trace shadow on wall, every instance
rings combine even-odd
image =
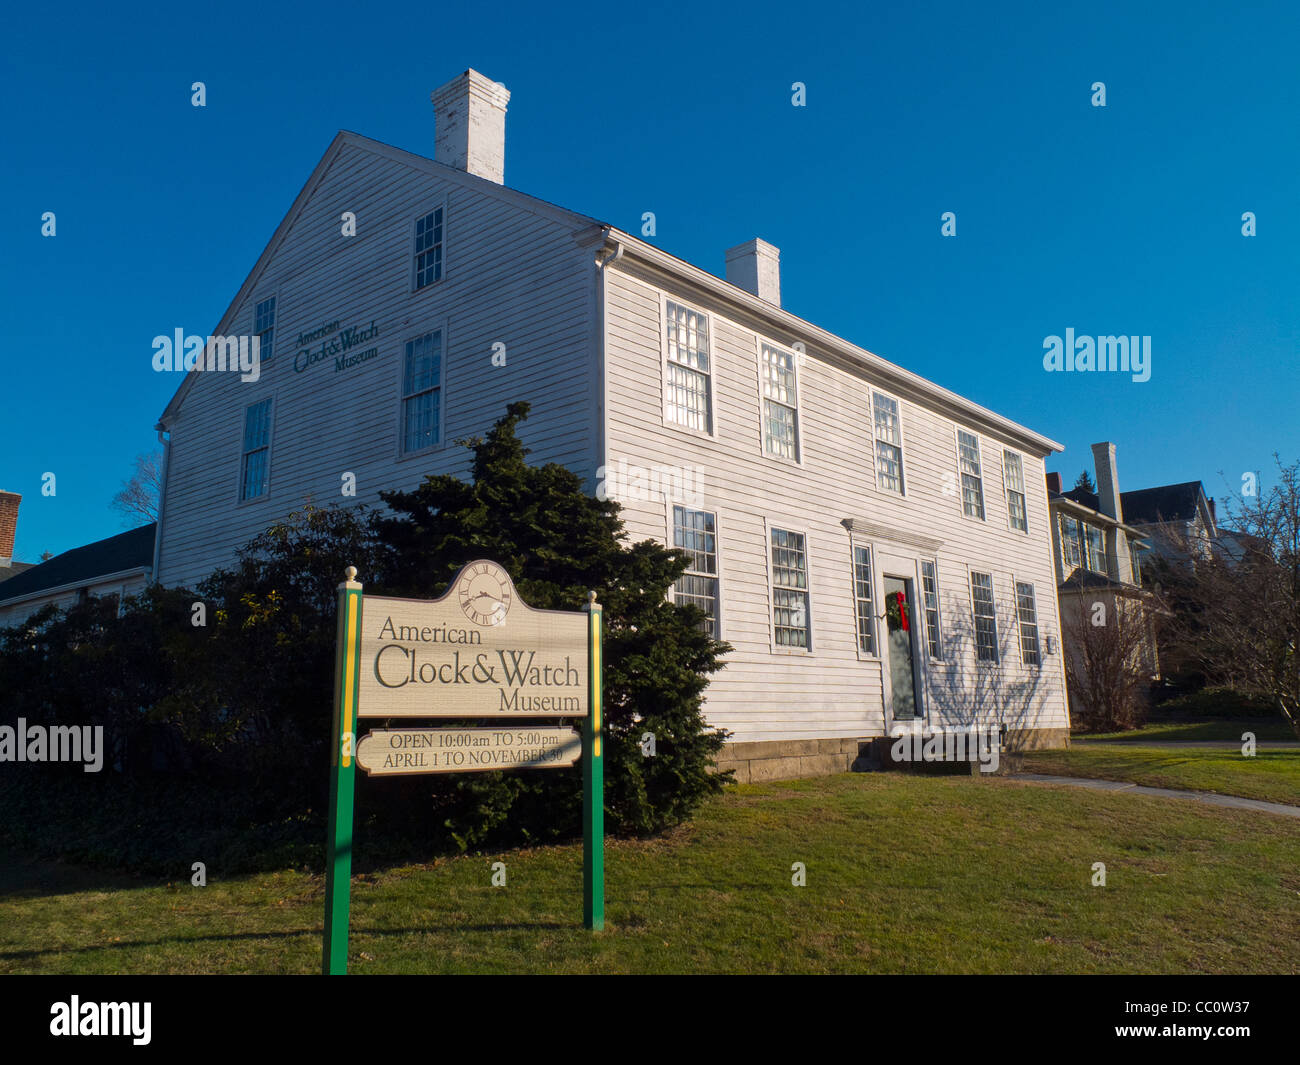
[[[1065,728],[1065,720],[1053,720],[1045,698],[1053,689],[1048,678],[1059,675],[1060,665],[1055,655],[1047,655],[1041,629],[1038,638],[1039,666],[1023,663],[1019,625],[998,614],[998,662],[977,662],[975,621],[969,606],[958,603],[949,606],[946,614],[941,615],[943,662],[928,661],[927,689],[931,724],[947,727],[1001,725],[1008,729]]]

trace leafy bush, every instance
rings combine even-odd
[[[538,608],[580,610],[591,588],[599,593],[605,619],[606,827],[611,834],[652,834],[680,822],[726,782],[712,767],[726,734],[705,727],[701,696],[727,647],[701,631],[699,610],[670,603],[667,591],[688,565],[686,556],[650,541],[626,545],[617,504],[587,496],[577,475],[559,465],[529,466],[515,430],[528,405],[514,404],[485,440],[472,439],[472,480],[432,476],[412,492],[382,494],[390,512],[377,518],[361,508],[303,508],[246,545],[231,568],[213,573],[197,590],[152,588],[118,615],[115,599],[93,599],[62,612],[51,609],[0,635],[0,691],[5,692],[3,723],[102,725],[108,751],[102,773],[84,774],[79,765],[28,763],[5,775],[6,841],[27,852],[177,876],[197,860],[225,873],[320,861],[324,836],[335,646],[336,589],[346,566],[357,566],[367,594],[439,597],[461,564],[486,556],[507,568],[525,601]],[[357,868],[377,859],[419,858],[444,849],[555,840],[580,831],[581,773],[522,771],[357,780]],[[643,758],[638,742],[645,731],[655,734],[656,755]]]
[[[1161,713],[1202,717],[1272,717],[1278,714],[1277,708],[1261,698],[1244,694],[1227,687],[1207,687],[1196,692],[1176,697],[1162,702],[1159,708]]]

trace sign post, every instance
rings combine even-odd
[[[355,567],[347,567],[345,581],[338,586],[338,630],[337,634],[333,736],[331,746],[331,765],[322,971],[324,975],[345,974],[347,967],[356,739],[356,714],[358,703],[362,600],[362,585],[354,580],[357,573]]]
[[[591,591],[587,605],[588,623],[589,709],[586,725],[582,758],[584,785],[583,816],[584,846],[584,926],[590,930],[604,930],[603,739],[602,712],[602,608],[596,601],[596,593]]]
[[[497,563],[481,559],[463,566],[441,599],[421,600],[368,596],[363,613],[362,588],[351,566],[338,590],[338,618],[322,970],[327,975],[347,973],[355,772],[358,766],[371,776],[519,768],[534,769],[571,767],[581,754],[583,777],[583,925],[592,931],[604,929],[602,611],[592,590],[585,611],[538,610],[520,600],[508,573]],[[465,718],[503,722],[489,727],[379,729],[358,737],[360,723],[366,719]],[[582,730],[535,723],[556,718],[586,719]]]

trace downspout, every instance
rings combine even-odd
[[[608,350],[606,311],[608,300],[608,268],[621,260],[626,249],[622,242],[616,242],[614,250],[597,259],[597,330],[598,384],[599,390],[596,453],[598,471],[608,466],[607,448],[608,444]],[[597,489],[600,483],[599,472],[597,478]]]
[[[159,571],[165,502],[169,471],[170,449],[170,440],[168,432],[161,420],[155,427],[158,442],[163,445],[162,480],[159,498],[157,518],[155,526],[155,540],[152,566],[151,583],[159,584]]]

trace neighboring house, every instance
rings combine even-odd
[[[1141,528],[1151,544],[1154,555],[1173,561],[1184,559],[1190,554],[1202,558],[1209,558],[1219,535],[1214,500],[1207,497],[1200,480],[1122,493],[1123,510],[1129,523]]]
[[[454,441],[485,432],[515,399],[533,404],[519,432],[535,463],[561,462],[620,503],[630,540],[651,538],[688,550],[693,563],[674,594],[707,610],[710,628],[735,648],[707,691],[706,719],[734,733],[721,762],[746,779],[828,773],[849,767],[862,741],[901,728],[924,731],[943,725],[1001,725],[1018,745],[1064,744],[1068,732],[1051,531],[1043,463],[1061,445],[791,314],[780,306],[779,252],[759,239],[729,250],[724,280],[611,225],[509,189],[503,183],[506,89],[472,70],[432,94],[438,120],[435,161],[344,131],[335,138],[216,327],[216,336],[258,335],[265,358],[257,382],[219,371],[189,373],[158,422],[167,450],[155,570],[164,585],[191,584],[233,559],[235,550],[304,501],[377,504],[380,489],[413,489],[427,474],[468,472],[470,455]],[[356,496],[339,491],[350,475]]]
[[[50,603],[63,609],[92,596],[117,595],[120,601],[143,591],[151,581],[156,527],[153,523],[88,545],[70,550],[25,570],[0,583],[0,628],[18,625]]]
[[[1105,441],[1092,445],[1097,493],[1078,488],[1062,492],[1060,474],[1048,474],[1048,497],[1053,519],[1058,594],[1065,635],[1064,654],[1080,669],[1085,641],[1103,640],[1105,634],[1091,630],[1117,625],[1124,638],[1138,644],[1136,668],[1144,684],[1159,677],[1159,662],[1154,624],[1156,616],[1151,595],[1142,587],[1141,557],[1153,548],[1144,528],[1129,520],[1126,500],[1137,493],[1119,493],[1115,444]],[[1077,706],[1077,693],[1071,689],[1071,704]]]

